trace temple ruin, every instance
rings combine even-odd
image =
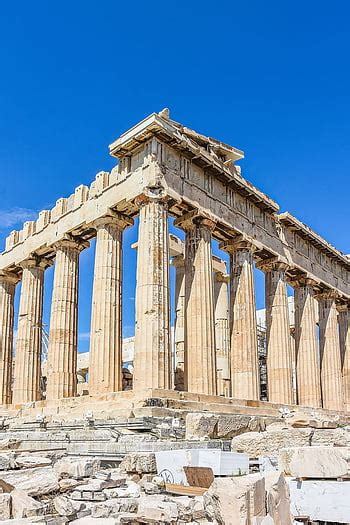
[[[261,413],[283,405],[346,412],[350,407],[350,258],[339,251],[288,212],[280,213],[278,204],[244,178],[237,163],[244,157],[243,152],[215,139],[204,136],[171,119],[167,109],[148,117],[123,134],[108,149],[118,162],[111,172],[100,172],[89,187],[80,185],[69,198],[59,198],[53,209],[41,211],[37,220],[26,222],[21,231],[14,231],[7,237],[5,250],[0,256],[0,402],[10,410],[58,411],[63,398],[74,399],[75,405],[106,401],[118,409],[136,399],[171,399],[178,409],[182,403],[201,403],[215,411],[237,411],[241,407],[250,407]],[[122,335],[121,306],[123,231],[133,225],[136,215],[138,219],[135,349],[132,392],[122,391]],[[92,307],[88,396],[77,399],[77,328],[79,255],[96,236],[96,243]],[[261,401],[254,273],[254,265],[265,273],[267,349],[267,402]],[[44,271],[54,264],[54,277],[48,351],[46,396],[43,400],[40,386]],[[176,318],[175,331],[177,362],[175,371],[170,347],[169,264],[176,267]],[[296,396],[293,392],[293,352],[288,309],[287,284],[294,289],[295,315],[295,362]],[[13,383],[12,374],[15,288],[21,280],[21,290]],[[178,247],[168,231],[169,216],[185,234],[184,251]],[[229,268],[212,254],[212,239],[230,256]],[[165,401],[153,410],[169,407]]]

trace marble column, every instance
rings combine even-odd
[[[79,253],[89,245],[70,238],[56,242],[56,257],[51,312],[48,357],[47,374],[47,387],[46,398],[50,400],[76,396],[77,390],[77,341],[78,287]]]
[[[344,408],[346,411],[350,411],[350,304],[345,303],[338,305],[338,319],[339,327],[340,345],[342,361],[343,395],[344,393]]]
[[[18,404],[40,400],[42,396],[40,383],[41,379],[42,324],[43,306],[43,296],[44,274],[45,269],[48,265],[47,261],[34,257],[21,263],[22,270],[23,268],[17,334],[14,376],[13,403]]]
[[[292,283],[294,290],[295,318],[296,363],[297,377],[297,401],[299,405],[316,408],[321,407],[320,363],[316,329],[316,301],[314,295],[314,287],[315,283],[311,280],[306,278],[300,278]]]
[[[122,237],[124,228],[132,224],[133,220],[118,214],[101,218],[95,221],[96,235],[95,261],[92,304],[89,367],[89,393],[93,395],[117,391],[122,389],[122,312],[121,308],[122,290]]]
[[[230,397],[231,393],[230,376],[230,338],[229,315],[229,275],[216,271],[214,281],[215,322],[216,355],[217,367],[217,394],[224,397]]]
[[[321,378],[322,400],[323,408],[334,410],[343,410],[344,406],[342,380],[340,345],[337,315],[336,300],[338,296],[336,292],[331,290],[318,294],[319,304],[320,349],[321,361]]]
[[[179,391],[183,391],[185,386],[184,376],[185,370],[185,273],[184,258],[181,254],[172,259],[172,263],[176,269],[175,288],[175,331],[174,335],[175,345],[175,362],[174,385],[175,389]]]
[[[237,240],[223,243],[222,248],[231,254],[231,313],[232,317],[231,332],[231,386],[233,398],[253,400],[258,400],[260,396],[257,331],[256,309],[253,264],[254,245],[246,240]]]
[[[275,261],[267,261],[259,263],[258,268],[262,269],[265,273],[265,291],[266,297],[265,301],[266,313],[267,347],[267,369],[268,391],[268,398],[270,402],[286,404],[293,404],[292,369],[292,355],[289,314],[287,291],[286,277],[285,273],[288,267],[286,263]]]
[[[134,370],[133,384],[135,389],[154,388],[169,389],[171,384],[170,369],[171,365],[170,342],[169,291],[169,246],[167,202],[161,198],[142,196],[136,202],[140,205],[136,293],[136,320]]]
[[[186,234],[185,247],[185,305],[186,309],[185,334],[185,387],[189,392],[216,395],[217,391],[216,368],[215,319],[211,240],[215,223],[208,219],[197,216],[189,218],[180,218],[175,221],[175,225],[185,230]]]
[[[0,273],[0,404],[10,404],[12,401],[12,365],[13,343],[14,309],[14,304],[15,288],[19,278],[14,274],[1,270]]]

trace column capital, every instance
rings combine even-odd
[[[95,220],[92,225],[97,230],[102,227],[109,225],[115,225],[121,230],[133,225],[134,221],[132,218],[114,211],[110,210],[108,214]]]
[[[350,312],[350,302],[346,301],[339,302],[336,306],[337,310],[339,313],[346,312]]]
[[[4,270],[0,270],[0,282],[5,282],[11,284],[16,284],[20,279],[20,277],[16,274],[10,271]]]
[[[316,289],[320,286],[319,282],[311,278],[306,275],[299,275],[288,279],[288,283],[294,288],[300,288],[308,286],[315,290]]]
[[[190,231],[197,227],[201,227],[207,229],[211,232],[216,228],[216,222],[212,218],[208,216],[203,213],[198,212],[198,209],[188,213],[178,218],[174,221],[174,225],[186,231]]]
[[[185,262],[184,256],[181,254],[178,255],[173,257],[171,262],[174,267],[179,268],[184,268]]]
[[[165,192],[163,188],[154,188],[150,189],[145,189],[143,193],[135,197],[134,202],[137,207],[140,208],[152,202],[157,202],[167,207],[170,200],[170,198]]]
[[[215,280],[218,282],[222,282],[229,283],[230,281],[230,275],[219,271],[217,272],[215,272]]]
[[[265,260],[261,260],[260,262],[256,264],[256,267],[264,272],[269,272],[273,270],[286,272],[289,268],[290,270],[290,265],[286,262],[279,260],[278,257],[274,257]]]
[[[33,254],[29,257],[20,263],[19,262],[19,266],[23,269],[38,268],[43,270],[47,268],[53,264],[53,262],[49,260],[44,257],[37,256]]]
[[[340,298],[340,295],[338,291],[334,289],[326,289],[328,290],[323,290],[318,293],[315,295],[316,299],[320,301],[323,300],[335,300]]]
[[[248,238],[243,235],[240,235],[236,237],[224,242],[220,243],[219,248],[230,253],[237,251],[248,251],[253,253],[259,250],[259,248],[254,241]]]
[[[53,244],[53,248],[57,251],[57,250],[67,248],[74,249],[78,251],[82,251],[90,246],[90,242],[82,240],[69,235],[66,235],[61,239]]]

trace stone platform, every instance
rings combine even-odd
[[[124,418],[129,421],[135,418],[153,417],[162,418],[184,418],[188,412],[204,412],[216,414],[240,414],[270,418],[281,418],[283,413],[290,411],[304,417],[328,420],[333,420],[342,425],[350,424],[350,413],[292,405],[286,405],[261,401],[235,399],[209,395],[158,389],[147,389],[136,391],[131,390],[111,393],[103,395],[85,396],[55,400],[45,400],[18,405],[11,405],[3,406],[0,412],[0,416],[7,418],[14,418],[18,421],[32,421],[39,416],[43,416],[48,421],[68,421],[88,417],[98,419]]]

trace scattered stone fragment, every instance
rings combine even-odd
[[[1,454],[0,452],[0,471],[7,470],[14,468],[15,463],[14,462],[14,454],[10,452],[6,453],[2,452]]]
[[[13,518],[22,518],[38,516],[42,516],[47,508],[45,504],[39,502],[33,498],[27,495],[25,491],[19,489],[15,489],[10,493],[11,499],[12,514]]]
[[[11,495],[7,493],[3,493],[1,494],[0,495],[0,521],[7,520],[11,518]]]
[[[350,449],[345,449],[337,447],[297,447],[293,448],[286,448],[281,450],[279,456],[279,468],[286,474],[294,477],[307,478],[337,478],[346,475],[349,469],[347,459],[350,455]]]
[[[273,525],[293,525],[294,521],[290,509],[290,498],[289,489],[283,473],[276,471],[266,472],[264,476],[267,501],[267,506],[268,514],[273,520]]]
[[[64,491],[75,488],[76,487],[83,483],[82,481],[79,481],[72,478],[64,478],[60,480],[59,481],[59,487],[61,491]]]
[[[12,485],[16,488],[25,491],[30,496],[39,496],[59,490],[58,477],[54,470],[50,467],[39,467],[35,468],[22,470],[13,470],[1,473],[2,480]]]
[[[64,496],[58,496],[53,499],[52,503],[55,509],[60,516],[72,516],[81,510],[82,506],[81,502],[74,501]]]
[[[137,498],[141,495],[141,490],[140,485],[132,481],[128,481],[127,486],[125,487],[115,488],[109,489],[105,489],[104,492],[108,498]]]
[[[18,468],[31,468],[51,465],[52,462],[50,458],[42,456],[34,455],[20,455],[15,458],[15,467]]]
[[[223,478],[216,478],[209,489],[204,495],[205,508],[208,515],[220,525],[226,525],[231,522],[234,515],[237,525],[243,525],[252,521],[254,517],[264,517],[266,514],[266,504],[265,485],[264,478],[259,474],[249,474],[251,475]]]
[[[55,471],[60,478],[70,477],[71,478],[79,479],[93,476],[100,468],[100,463],[97,459],[83,458],[76,459],[68,458],[64,458],[55,463],[54,468]]]
[[[155,495],[157,496],[141,497],[139,500],[139,505],[138,509],[137,518],[143,523],[176,523],[178,519],[178,511],[176,503],[164,501],[164,497],[160,495]]]
[[[120,465],[120,469],[126,472],[131,473],[136,473],[140,474],[145,473],[157,473],[155,455],[156,454],[147,452],[135,453],[130,453],[125,455]]]

